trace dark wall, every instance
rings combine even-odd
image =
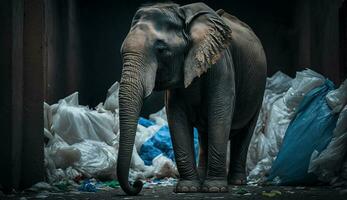
[[[340,81],[343,81],[347,76],[347,1],[345,0],[342,5],[339,9],[339,32],[340,40],[339,38],[340,50]]]
[[[119,51],[123,40],[128,32],[133,15],[139,6],[149,1],[111,1],[103,0],[99,1],[85,0],[81,1],[77,0],[69,1],[63,0],[61,1],[47,1],[49,10],[47,14],[48,22],[48,47],[49,51],[48,64],[48,83],[46,99],[49,103],[53,103],[76,90],[80,91],[81,103],[93,106],[104,100],[108,88],[115,80],[120,80],[121,68],[121,59]],[[263,42],[267,55],[270,75],[278,70],[282,70],[293,75],[291,68],[293,64],[291,34],[292,22],[291,18],[293,7],[290,3],[279,2],[274,0],[261,3],[254,0],[247,0],[241,1],[232,0],[228,1],[204,1],[210,6],[216,10],[221,8],[235,15],[250,25]],[[195,1],[180,1],[174,1],[182,5]]]
[[[337,84],[346,79],[346,73],[343,69],[343,66],[340,61],[345,56],[340,50],[340,46],[345,44],[346,41],[343,42],[340,35],[340,25],[343,18],[339,18],[342,5],[342,0],[305,0],[296,2],[296,8],[294,17],[294,29],[296,33],[296,40],[294,40],[297,51],[294,52],[295,58],[295,69],[300,70],[303,68],[308,67],[324,75],[335,82]]]
[[[42,181],[44,177],[43,148],[43,107],[42,103],[43,97],[43,79],[44,75],[42,43],[44,30],[43,27],[43,0],[5,0],[0,2],[0,90],[2,93],[0,100],[0,158],[0,189],[9,192],[12,188],[21,189],[26,188],[37,182]]]
[[[107,90],[113,82],[120,80],[121,68],[121,59],[119,51],[123,40],[128,32],[133,15],[139,6],[149,1],[143,1],[137,0],[133,1],[83,0],[70,0],[52,1],[46,0],[49,10],[46,17],[48,30],[48,62],[46,99],[49,103],[53,103],[74,91],[80,91],[80,103],[92,106],[104,101]],[[289,1],[267,0],[263,1],[253,0],[229,0],[221,1],[205,0],[204,2],[215,10],[222,8],[226,11],[234,15],[251,26],[262,42],[267,55],[268,67],[268,76],[280,70],[294,77],[295,72],[304,68],[309,67],[323,74],[336,82],[341,81],[339,77],[343,77],[339,64],[339,27],[338,12],[341,0],[316,0]],[[156,98],[161,94],[155,94],[144,108],[151,108],[144,112],[153,112],[163,105],[153,107],[157,103],[152,103],[153,99],[159,101],[163,100]],[[180,5],[196,2],[191,0],[176,0]]]

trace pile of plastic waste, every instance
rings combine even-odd
[[[86,106],[79,105],[77,92],[61,100],[57,104],[49,105],[44,102],[44,124],[45,146],[44,150],[46,171],[49,183],[53,184],[68,180],[73,180],[81,184],[83,180],[87,180],[93,178],[100,180],[116,180],[116,166],[119,143],[118,93],[119,85],[117,82],[109,89],[105,103],[100,103],[95,109],[91,109]],[[149,120],[142,118],[139,121],[132,157],[130,173],[130,179],[134,180],[138,178],[149,181],[160,178],[171,177],[177,177],[178,173],[173,160],[173,153],[171,141],[167,125],[165,109],[151,115]],[[158,150],[154,153],[151,151],[144,155],[149,148]],[[155,147],[154,145],[159,143],[158,138],[162,144],[168,144]],[[141,158],[139,154],[142,150]]]
[[[297,73],[294,79],[280,72],[267,79],[263,103],[253,137],[249,149],[247,160],[248,181],[252,184],[271,182],[277,184],[298,184],[311,183],[317,180],[332,184],[347,180],[347,105],[347,80],[338,89],[328,80],[321,75],[308,69]],[[86,180],[98,180],[93,182],[96,187],[99,180],[108,181],[116,180],[116,166],[119,142],[118,91],[120,85],[116,82],[108,91],[107,97],[104,103],[100,103],[94,110],[86,106],[79,105],[77,92],[52,105],[44,104],[45,163],[47,172],[48,182],[52,185],[69,180],[79,184],[78,188],[88,191],[91,187]],[[137,129],[131,162],[130,179],[134,180],[140,178],[147,181],[145,185],[166,185],[173,184],[178,175],[166,117],[165,108],[151,115],[148,119],[140,118]],[[195,150],[195,155],[198,155],[198,139],[196,129],[194,138]]]
[[[248,178],[249,184],[269,182],[273,184],[286,185],[296,185],[315,184],[318,180],[332,185],[340,181],[346,182],[346,171],[347,161],[346,157],[347,129],[346,105],[347,101],[347,80],[336,90],[334,84],[314,71],[308,69],[297,73],[294,80],[279,71],[270,78],[268,78],[262,108],[252,140],[249,149],[247,161]]]

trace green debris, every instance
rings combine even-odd
[[[54,186],[60,190],[61,191],[67,191],[71,189],[69,188],[73,185],[67,180],[63,180],[56,183],[53,183],[53,187]]]
[[[118,181],[116,180],[111,180],[113,181],[108,181],[103,183],[104,185],[112,188],[118,188],[120,186]]]
[[[245,189],[241,188],[238,189],[234,192],[237,194],[243,195],[248,193],[250,192]]]
[[[262,194],[263,196],[270,197],[274,197],[278,195],[279,195],[283,194],[278,190],[272,190],[269,192],[263,191]]]

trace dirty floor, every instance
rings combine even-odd
[[[232,186],[229,187],[229,193],[217,194],[219,193],[209,193],[179,194],[173,193],[173,186],[156,186],[152,188],[144,188],[139,196],[126,196],[120,188],[104,191],[99,191],[95,193],[82,192],[52,193],[47,193],[43,192],[39,193],[21,193],[9,195],[0,194],[0,199],[17,199],[21,200],[38,199],[67,200],[91,200],[95,199],[98,200],[121,199],[196,199],[247,199],[262,200],[277,199],[300,200],[347,200],[347,190],[336,189],[328,187],[276,187],[244,186],[240,187]]]

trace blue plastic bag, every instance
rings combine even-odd
[[[310,91],[304,98],[299,107],[296,117],[290,124],[287,130],[280,150],[273,164],[269,174],[268,180],[279,185],[303,185],[314,184],[317,180],[315,175],[307,172],[309,165],[311,156],[314,150],[321,152],[325,149],[331,140],[338,117],[338,115],[332,112],[325,99],[326,94],[335,87],[331,81],[326,80],[325,84]]]
[[[156,124],[152,121],[147,119],[146,119],[142,117],[141,116],[138,122],[139,124],[147,128],[148,127]]]
[[[174,161],[174,153],[169,130],[168,126],[162,126],[156,133],[141,146],[140,152],[139,154],[142,160],[144,161],[145,165],[152,165],[152,160],[159,155],[162,154],[167,157]],[[198,147],[199,149],[198,137],[198,133],[196,129],[194,127],[194,138],[195,156],[197,159]],[[144,126],[148,127],[155,124],[151,121],[143,118],[140,118],[139,123]]]

